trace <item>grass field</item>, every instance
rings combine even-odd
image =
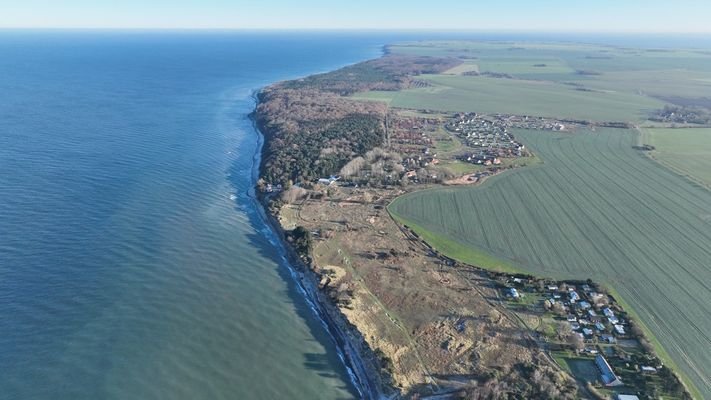
[[[632,93],[611,91],[579,91],[574,87],[553,82],[493,78],[480,76],[424,75],[420,79],[429,81],[434,86],[400,91],[376,91],[358,94],[355,98],[388,102],[393,107],[459,112],[503,113],[552,117],[581,119],[599,121],[631,121],[635,122],[645,120],[651,111],[665,106],[662,101]]]
[[[477,63],[473,62],[463,62],[463,63],[453,68],[448,70],[443,73],[445,75],[461,75],[465,73],[474,72],[479,73],[479,67]]]
[[[458,57],[483,65],[500,62],[512,62],[520,59],[521,65],[546,64],[550,61],[553,68],[553,60],[558,60],[561,66],[567,66],[566,70],[573,72],[579,70],[594,71],[602,74],[618,71],[633,71],[684,70],[705,73],[707,77],[711,70],[711,52],[695,49],[636,49],[592,44],[572,43],[506,42],[464,41],[438,41],[411,42],[388,46],[391,52],[399,54],[424,55],[444,57]],[[509,70],[514,74],[528,72]],[[482,72],[488,68],[481,67]]]
[[[447,111],[469,111],[487,113],[502,113],[608,121],[640,122],[649,116],[650,111],[660,108],[667,102],[683,104],[707,103],[711,87],[711,53],[692,49],[667,50],[653,49],[636,49],[587,44],[517,42],[424,41],[397,44],[389,47],[391,53],[462,58],[463,64],[440,75],[420,76],[434,86],[395,92],[373,92],[358,94],[356,98],[384,101],[395,107]],[[485,76],[462,76],[471,71],[505,74],[516,79],[497,79]]]
[[[444,253],[484,267],[525,270],[536,274],[561,278],[592,279],[611,286],[642,320],[675,363],[699,391],[696,397],[711,398],[711,308],[711,192],[679,176],[633,148],[639,138],[634,132],[608,129],[574,134],[522,131],[515,134],[545,161],[542,166],[510,171],[489,179],[480,186],[415,192],[398,199],[390,205],[389,210],[396,218],[412,227],[434,246]]]
[[[513,75],[526,74],[571,74],[575,72],[566,62],[558,58],[526,58],[523,60],[517,57],[509,58],[500,57],[498,58],[487,59],[481,60],[478,64],[481,72],[492,72],[509,74]]]
[[[645,136],[644,142],[655,146],[656,150],[652,153],[652,157],[675,171],[711,188],[711,128],[689,128],[679,129],[645,128],[643,132]]]

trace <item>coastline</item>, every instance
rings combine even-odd
[[[297,81],[289,81],[284,84],[278,84],[265,87],[262,91],[252,93],[255,103],[255,112],[251,116],[254,128],[260,136],[259,150],[255,156],[254,171],[254,179],[262,178],[264,170],[274,169],[273,174],[267,178],[268,191],[271,192],[271,183],[284,183],[287,188],[286,180],[289,186],[298,179],[301,182],[314,180],[313,170],[305,172],[299,170],[292,172],[291,168],[295,159],[303,158],[309,161],[318,163],[318,157],[306,154],[319,154],[313,150],[320,148],[306,147],[307,151],[300,154],[278,153],[281,157],[281,164],[275,167],[269,165],[265,166],[261,164],[264,160],[266,146],[272,142],[285,139],[278,134],[289,134],[298,135],[303,133],[292,127],[291,130],[285,129],[280,125],[284,120],[297,123],[308,122],[314,122],[314,115],[322,115],[309,98],[318,99],[323,102],[346,98],[351,91],[363,90],[367,91],[381,89],[385,86],[387,90],[398,90],[387,85],[397,80],[393,78],[400,78],[406,81],[421,72],[404,70],[403,75],[394,74],[374,83],[366,81],[367,76],[359,76],[363,71],[357,68],[363,68],[369,71],[376,70],[380,72],[387,71],[387,65],[377,64],[378,60],[372,60],[359,64],[355,68],[340,70],[325,74],[329,78],[321,79],[323,75],[319,75],[303,78]],[[253,199],[260,203],[262,209],[264,221],[268,223],[273,231],[278,236],[279,244],[283,251],[283,257],[292,276],[314,311],[319,317],[336,344],[340,355],[349,372],[353,383],[363,398],[384,398],[382,382],[384,378],[385,370],[378,369],[378,364],[373,362],[375,352],[373,350],[381,351],[381,344],[376,327],[374,336],[372,326],[355,319],[349,321],[352,315],[346,310],[339,309],[338,303],[334,303],[334,301],[323,293],[319,277],[319,268],[324,271],[324,264],[330,268],[335,267],[327,262],[322,264],[323,258],[317,263],[312,262],[314,254],[299,248],[300,244],[293,242],[293,236],[289,236],[288,214],[282,214],[279,205],[276,209],[271,208],[270,195],[264,195],[267,191],[254,190]],[[434,384],[439,388],[435,391],[432,387],[424,388],[433,382],[428,366],[420,358],[418,347],[406,331],[405,334],[407,342],[405,346],[391,346],[390,353],[384,356],[385,361],[390,362],[393,355],[397,356],[396,349],[402,349],[411,344],[413,349],[413,357],[417,359],[424,372],[425,381],[418,386],[425,393],[436,396],[448,394],[448,392],[440,390],[438,384]],[[530,334],[532,330],[527,323],[516,316],[510,318],[513,330],[519,329],[529,340],[526,344],[526,350],[534,353],[543,349],[546,363],[552,361],[551,354],[544,351],[548,347],[535,341]],[[269,104],[271,99],[276,104],[275,108],[262,110],[263,115],[276,114],[282,117],[287,116],[294,112],[294,103],[297,107],[301,107],[307,111],[300,116],[302,120],[295,119],[291,120],[287,117],[276,124],[261,124],[265,121],[260,121],[257,110],[262,104]],[[454,265],[455,261],[444,254],[440,254],[416,234],[409,239],[413,241],[422,241],[424,252],[416,252],[412,248],[413,253],[425,254],[438,260],[439,270],[436,274],[446,275],[442,268],[443,265]],[[336,194],[332,194],[330,190],[325,194],[329,198],[333,197],[334,204],[340,202],[349,202],[361,204],[376,204],[370,200],[355,200],[348,195],[356,197],[352,189],[344,189],[347,193],[340,197]],[[359,268],[367,268],[367,263],[366,259],[377,259],[381,257],[379,248],[375,249],[366,246],[358,249],[362,253],[355,255],[360,257]],[[402,325],[400,317],[381,304],[378,298],[374,300],[385,316],[396,328],[401,329]],[[361,222],[365,221],[370,223],[369,229],[381,236],[386,235],[386,230],[380,231],[375,228],[378,215],[378,211],[370,210],[370,214],[357,220]],[[318,214],[311,212],[312,219],[303,219],[304,226],[299,226],[300,229],[305,229],[309,232],[316,232],[320,236],[320,226],[314,222],[319,221]],[[509,283],[505,273],[494,276],[489,275],[487,279],[491,280],[492,287],[499,288],[506,288]],[[521,271],[508,271],[524,277],[528,280],[544,283],[551,283],[546,281],[547,277],[535,275]],[[343,114],[327,115],[333,120],[344,119],[354,114],[345,114],[350,110],[342,104],[336,103],[335,109],[340,105],[345,110]],[[261,96],[262,94],[269,93],[269,89],[275,89],[273,92],[284,91],[283,98],[276,96],[276,100]],[[418,390],[416,385],[406,386],[412,382],[408,382],[406,377],[404,386],[401,381],[387,387],[398,388],[406,387],[411,390]],[[351,229],[349,218],[345,218],[337,221],[345,227],[344,231],[359,231],[359,227]],[[463,266],[473,268],[479,273],[485,273],[486,271],[477,266],[479,263],[466,262]],[[552,283],[561,284],[583,285],[582,281],[569,281],[557,279]],[[394,255],[396,258],[405,254],[387,246],[380,246],[386,249],[390,248],[390,255]],[[449,340],[439,343],[438,352],[442,349],[449,350]],[[289,146],[285,146],[282,140],[282,148],[291,147],[298,148],[299,145],[309,145],[309,143],[301,142],[293,143]],[[438,283],[448,285],[453,281],[449,278],[440,277]],[[380,208],[384,207],[388,196],[374,196],[381,200]],[[490,318],[487,323],[495,325],[500,322],[502,318]],[[404,232],[402,224],[395,218],[399,230],[409,237],[408,232]],[[555,360],[551,363],[557,366],[557,370],[563,370],[562,365]],[[369,258],[370,253],[364,250],[375,250],[375,257]],[[357,274],[356,280],[363,283],[363,275]],[[383,272],[379,271],[373,274],[378,280]],[[365,291],[372,297],[377,297],[366,287]],[[467,282],[469,278],[463,276],[459,276],[463,282]],[[391,270],[400,271],[398,267],[389,266]],[[515,381],[520,382],[521,377],[512,376]],[[320,184],[329,180],[324,178],[318,180]],[[283,226],[280,220],[284,215],[286,219]],[[333,213],[328,213],[330,219],[336,218]],[[350,260],[344,258],[344,264],[350,264]],[[381,58],[388,55],[387,47]],[[316,176],[329,176],[321,173],[316,172]],[[327,278],[325,286],[331,283],[330,278]],[[381,264],[395,264],[393,260]],[[442,375],[438,378],[445,380],[446,375]],[[341,248],[337,247],[338,254],[341,255]],[[500,299],[500,293],[496,292],[496,298]],[[382,258],[386,259],[390,257],[387,253]],[[445,326],[440,322],[437,329]],[[485,293],[480,293],[482,297],[486,300]],[[363,335],[368,338],[368,343],[363,339]],[[268,150],[267,154],[272,158],[272,153]],[[393,188],[380,188],[386,191]],[[610,296],[610,298],[614,303],[615,297]],[[385,123],[387,134],[387,115]],[[462,290],[472,290],[465,288],[458,288]],[[581,390],[586,391],[584,387],[580,386]],[[390,292],[388,296],[396,296]],[[312,133],[307,128],[306,133]],[[335,221],[325,221],[331,224]],[[374,236],[368,239],[378,239]],[[479,384],[474,379],[474,385]],[[411,333],[415,335],[415,328]],[[475,377],[471,373],[468,377]],[[501,306],[506,308],[502,301]],[[366,206],[362,209],[368,211]],[[511,351],[508,346],[506,351]],[[311,188],[307,183],[307,189]],[[414,394],[414,391],[406,393]],[[350,240],[354,239],[351,234]],[[456,270],[452,272],[459,274]],[[298,96],[307,93],[302,97]],[[454,294],[447,294],[448,297]],[[359,82],[359,78],[364,79]],[[402,275],[397,278],[402,279]],[[465,317],[460,316],[460,320]],[[644,334],[639,337],[644,338]],[[434,287],[430,284],[429,288]],[[346,185],[343,187],[352,187]],[[372,199],[371,195],[367,196]],[[624,312],[621,308],[619,311]],[[501,360],[497,359],[497,363]],[[296,175],[290,174],[299,173]]]
[[[265,133],[259,127],[253,112],[248,115],[258,140],[256,151],[252,158],[252,174],[251,179],[253,184],[248,195],[252,200],[263,223],[268,226],[277,241],[276,245],[279,251],[283,264],[312,311],[314,312],[334,343],[339,357],[344,365],[349,376],[350,382],[362,399],[375,400],[385,398],[377,370],[372,361],[374,358],[372,354],[368,357],[365,341],[357,330],[349,325],[347,321],[337,308],[324,299],[318,288],[318,279],[315,275],[304,263],[286,240],[284,231],[277,220],[268,210],[264,197],[259,195],[256,189],[256,183],[260,173],[263,147],[265,143]],[[261,89],[253,92],[251,96],[255,109],[259,103],[259,96]]]

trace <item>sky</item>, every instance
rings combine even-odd
[[[608,32],[711,33],[711,0],[486,0],[278,0],[0,0],[0,28],[144,28],[169,29],[181,28],[196,29],[373,29],[396,30],[470,30],[477,31]]]

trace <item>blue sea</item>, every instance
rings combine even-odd
[[[254,108],[252,92],[274,81],[302,76],[380,55],[382,39],[374,36],[246,33],[35,32],[11,31],[0,33],[0,399],[317,399],[350,398],[357,395],[326,331],[294,286],[273,236],[260,217],[250,191],[254,183],[254,165],[260,139],[247,116]]]
[[[254,109],[253,92],[275,81],[303,76],[378,56],[384,44],[394,40],[441,37],[433,34],[244,32],[0,31],[0,399],[338,399],[358,396],[330,336],[295,286],[275,238],[261,217],[252,193],[260,140],[247,115]],[[492,39],[491,35],[446,34],[450,37],[471,36]]]

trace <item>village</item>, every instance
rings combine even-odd
[[[480,165],[500,165],[502,158],[520,157],[525,156],[525,146],[514,138],[511,129],[529,129],[562,131],[567,127],[558,121],[548,119],[497,114],[493,115],[482,115],[474,113],[460,113],[456,115],[444,125],[447,130],[460,138],[466,145],[474,150],[473,152],[463,155],[462,159],[468,162]]]
[[[460,171],[461,167],[454,171],[447,168],[455,162],[471,164],[473,168],[463,169],[471,172],[463,182],[474,183],[511,165],[510,160],[532,156],[523,143],[517,141],[512,131],[518,129],[557,131],[571,131],[586,123],[585,121],[560,120],[547,118],[499,114],[459,113],[452,115],[434,114],[414,117],[395,115],[389,119],[390,123],[387,147],[403,156],[402,166],[404,167],[403,178],[415,183],[445,183]],[[422,169],[435,172],[423,173]],[[485,167],[477,169],[473,167]]]
[[[438,114],[401,115],[393,111],[388,118],[387,140],[384,150],[401,158],[397,165],[363,165],[359,173],[349,176],[344,176],[343,184],[349,182],[361,184],[368,183],[372,185],[397,183],[404,184],[417,184],[450,183],[458,179],[467,184],[474,183],[513,165],[506,161],[531,156],[523,144],[517,142],[509,129],[565,129],[564,125],[554,120],[498,115],[490,116],[471,113],[450,115]],[[318,183],[327,183],[330,178],[322,177]]]
[[[626,400],[655,399],[665,393],[683,397],[684,389],[678,379],[654,354],[654,350],[642,331],[613,297],[591,282],[567,281],[550,281],[524,276],[513,276],[500,274],[498,278],[501,294],[509,308],[525,321],[532,321],[530,328],[535,331],[543,348],[547,349],[558,364],[578,380],[594,397]]]

